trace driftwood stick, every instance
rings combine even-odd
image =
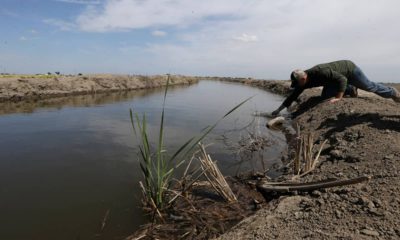
[[[261,191],[268,192],[274,191],[275,192],[280,192],[303,191],[310,191],[324,188],[328,188],[360,183],[366,181],[368,181],[372,178],[369,176],[361,176],[363,177],[352,178],[354,179],[338,180],[321,181],[306,183],[297,183],[293,184],[293,183],[270,184],[267,182],[261,182],[257,184],[257,188]]]

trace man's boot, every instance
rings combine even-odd
[[[356,87],[352,86],[351,89],[350,94],[349,92],[350,97],[356,98],[357,96],[358,98],[358,89]]]
[[[393,87],[394,93],[395,93],[393,97],[392,95],[392,99],[396,102],[399,102],[400,104],[400,93],[397,89]]]
[[[348,85],[345,91],[344,96],[348,96],[354,98],[358,97],[358,89],[352,85]]]

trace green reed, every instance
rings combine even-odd
[[[166,149],[164,149],[164,128],[165,106],[169,83],[169,76],[168,76],[166,88],[164,94],[161,118],[159,129],[159,133],[156,150],[152,148],[149,142],[149,140],[146,115],[144,113],[141,118],[138,113],[133,113],[132,109],[130,109],[130,117],[135,136],[139,138],[140,164],[141,170],[144,176],[144,180],[145,184],[144,189],[145,200],[148,205],[156,209],[160,209],[164,207],[166,202],[166,192],[169,188],[171,183],[171,178],[178,167],[183,164],[190,153],[192,153],[197,144],[205,138],[217,125],[220,121],[229,115],[253,97],[251,97],[243,101],[230,110],[213,124],[204,128],[200,134],[189,139],[171,156],[168,155]]]

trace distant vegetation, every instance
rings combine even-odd
[[[20,78],[24,79],[25,78],[53,78],[54,76],[55,75],[41,74],[6,74],[2,73],[1,75],[0,73],[0,78]]]
[[[55,73],[48,72],[44,74],[40,73],[36,74],[18,74],[4,73],[0,73],[0,78],[20,78],[24,79],[29,78],[44,78],[42,79],[52,78],[56,76],[75,76],[73,75],[65,75],[58,71],[54,72]],[[78,73],[77,76],[81,76],[83,75],[82,73]]]

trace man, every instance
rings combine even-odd
[[[305,71],[297,69],[291,73],[291,80],[292,82],[291,87],[295,90],[287,97],[279,108],[272,112],[272,115],[277,115],[281,110],[290,106],[305,89],[314,87],[323,86],[322,94],[321,95],[323,99],[330,99],[329,102],[334,103],[341,100],[347,90],[351,90],[350,85],[360,89],[374,93],[385,98],[392,98],[395,102],[400,102],[400,93],[394,88],[370,81],[364,74],[359,67],[355,65],[352,61],[346,60],[331,62],[317,65]]]

